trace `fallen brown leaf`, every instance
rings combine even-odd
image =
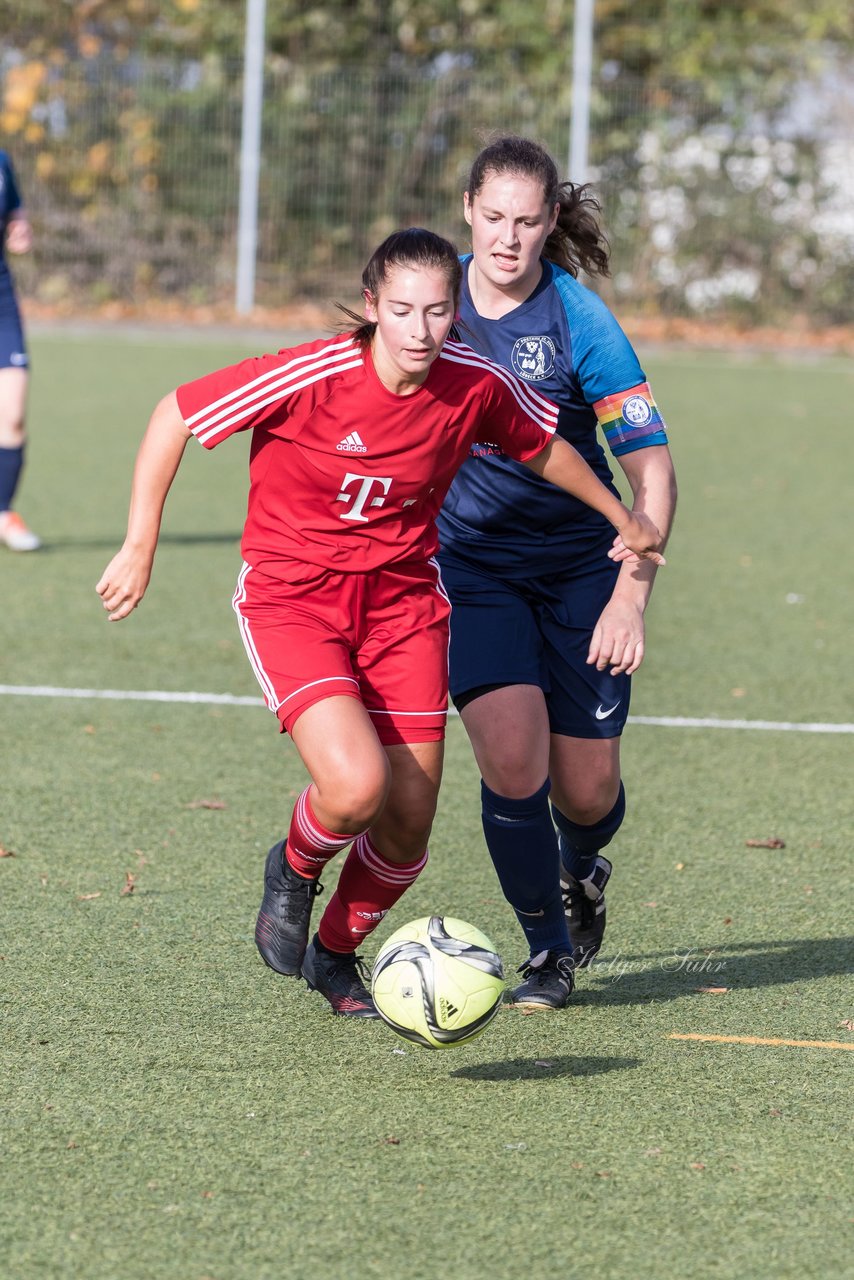
[[[82,901],[87,901],[96,899],[101,896],[101,891],[82,895],[78,895],[77,900]]]
[[[704,1163],[700,1162],[692,1162],[690,1166],[693,1169],[699,1171],[704,1171],[706,1167]]]
[[[214,798],[212,799],[204,799],[193,801],[183,806],[192,810],[196,809],[225,810],[228,806],[219,799]]]
[[[394,1136],[388,1135],[384,1140],[385,1144],[390,1145],[400,1145],[400,1139]]]
[[[755,848],[780,849],[785,848],[785,842],[781,839],[773,837],[762,839],[747,839],[745,842],[746,847]]]
[[[120,896],[126,896],[131,894],[134,892],[136,885],[136,878],[131,872],[125,872],[125,883],[120,892]]]
[[[701,987],[695,988],[695,992],[717,995],[728,993],[729,988],[723,987],[718,987],[708,986],[706,987]]]
[[[847,1029],[854,1032],[854,1018],[849,1018],[837,1024],[838,1027]]]
[[[0,858],[11,857],[17,856],[15,852],[0,845]]]

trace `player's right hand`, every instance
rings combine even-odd
[[[150,557],[123,549],[110,561],[95,588],[101,599],[110,621],[121,620],[130,614],[140,603],[149,582],[152,562]]]
[[[658,548],[663,544],[662,535],[654,523],[645,513],[638,511],[629,511],[627,520],[620,528],[608,556],[614,561],[637,560],[648,560],[660,566],[667,563]]]

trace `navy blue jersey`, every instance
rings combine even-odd
[[[21,201],[10,158],[5,151],[0,150],[0,258],[2,258],[5,241],[5,231],[11,214],[21,208]]]
[[[640,448],[667,443],[665,428],[634,350],[613,315],[599,297],[558,266],[543,260],[543,276],[530,298],[496,321],[477,313],[468,286],[469,255],[463,258],[463,286],[460,314],[461,336],[473,347],[536,388],[559,406],[558,433],[575,447],[603,482],[617,493],[596,426],[600,426],[614,456]],[[614,532],[603,516],[507,456],[492,442],[475,444],[445,499],[439,522],[442,548],[476,560],[513,577],[558,570],[585,551],[599,554]]]
[[[21,208],[21,200],[10,159],[5,151],[0,150],[0,368],[13,367],[26,367],[28,363],[19,311],[11,273],[5,259],[5,234],[11,215]]]

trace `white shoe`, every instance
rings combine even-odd
[[[25,552],[33,551],[39,549],[41,545],[41,541],[37,535],[28,528],[19,514],[13,511],[0,512],[0,539],[10,550]]]

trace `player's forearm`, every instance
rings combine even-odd
[[[577,451],[560,438],[554,438],[543,451],[525,464],[544,479],[568,492],[604,516],[619,531],[626,523],[629,517],[629,510],[599,479]]]
[[[622,456],[619,460],[631,487],[633,496],[632,510],[645,513],[654,521],[666,543],[672,527],[677,499],[677,488],[674,468],[669,450],[666,446],[655,446]]]
[[[182,458],[190,433],[181,416],[174,393],[159,403],[152,416],[138,452],[135,464],[125,544],[137,551],[153,556],[157,541],[166,498]]]
[[[656,446],[620,457],[620,462],[633,492],[632,510],[646,514],[662,533],[662,550],[667,542],[673,523],[677,499],[677,485],[671,456],[666,446]],[[647,607],[656,575],[657,566],[651,561],[636,563],[629,561],[622,564],[613,595],[631,602],[642,611]]]

